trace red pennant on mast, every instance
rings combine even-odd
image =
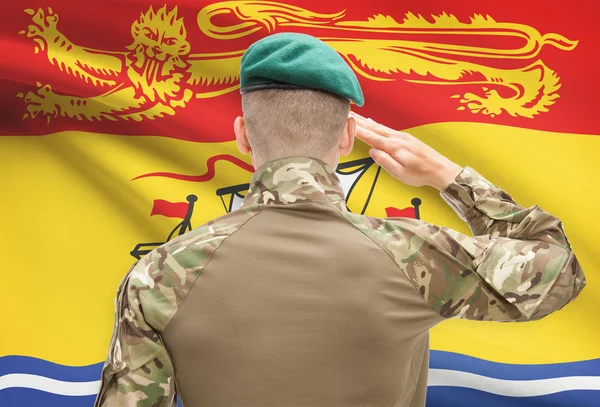
[[[175,203],[160,199],[154,200],[153,207],[151,212],[151,216],[158,215],[166,216],[167,217],[185,219],[189,206],[189,202],[177,202]]]

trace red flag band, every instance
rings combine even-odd
[[[315,35],[333,46],[356,71],[365,95],[364,116],[388,117],[387,125],[403,129],[434,122],[478,122],[582,134],[600,134],[600,122],[595,120],[596,96],[600,91],[600,83],[596,78],[597,39],[595,2],[579,2],[576,12],[565,13],[563,5],[551,6],[552,1],[454,2],[363,2],[358,5],[343,1],[305,1],[291,8],[283,2],[230,1],[216,2],[181,0],[173,4],[142,5],[138,2],[119,2],[119,13],[91,2],[83,3],[53,2],[50,8],[47,0],[31,0],[25,5],[20,2],[5,2],[0,33],[5,55],[10,55],[11,64],[0,64],[0,104],[5,109],[0,127],[0,134],[39,135],[67,131],[88,131],[124,135],[153,135],[204,142],[233,141],[231,123],[239,111],[239,63],[244,50],[255,40],[276,32],[294,31]],[[134,50],[144,45],[143,27],[160,22],[173,34],[172,45],[156,43],[167,60],[155,62]],[[203,121],[201,131],[197,126],[199,116],[211,119]]]

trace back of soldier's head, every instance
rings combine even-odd
[[[266,161],[279,157],[290,156],[307,156],[318,157],[324,153],[333,149],[341,136],[348,116],[350,101],[340,96],[325,91],[304,89],[264,89],[242,95],[242,106],[248,137],[255,153]]]

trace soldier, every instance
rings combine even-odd
[[[95,406],[175,406],[177,393],[185,407],[210,406],[425,406],[429,348],[428,330],[448,317],[484,321],[524,321],[540,319],[570,303],[585,286],[585,278],[559,220],[536,205],[526,209],[470,167],[459,166],[407,133],[398,132],[349,111],[350,102],[362,107],[363,93],[353,71],[331,47],[307,34],[274,34],[253,44],[242,57],[240,76],[243,114],[234,123],[237,145],[244,155],[250,152],[255,170],[241,208],[209,222],[157,248],[135,264],[118,287],[116,322]],[[334,172],[340,155],[350,154],[355,136],[374,147],[369,151],[375,161],[404,184],[432,186],[470,227],[474,237],[416,219],[367,217],[349,212],[339,179]]]

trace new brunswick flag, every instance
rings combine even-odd
[[[159,245],[239,206],[253,171],[250,158],[237,152],[231,123],[241,112],[238,69],[242,53],[253,42],[272,33],[291,31],[312,34],[334,47],[357,73],[367,102],[358,112],[392,127],[408,131],[461,165],[470,165],[525,206],[539,205],[562,220],[589,284],[575,303],[540,321],[519,324],[446,321],[432,331],[428,406],[599,406],[600,393],[600,259],[598,255],[600,184],[599,58],[598,9],[594,1],[512,0],[492,1],[344,0],[239,1],[25,0],[3,2],[0,18],[0,306],[2,312],[0,342],[0,406],[91,407],[113,327],[113,300],[118,283],[134,261]],[[471,233],[432,188],[410,188],[395,180],[370,160],[367,146],[359,142],[354,151],[337,169],[351,211],[376,216],[408,216]]]

